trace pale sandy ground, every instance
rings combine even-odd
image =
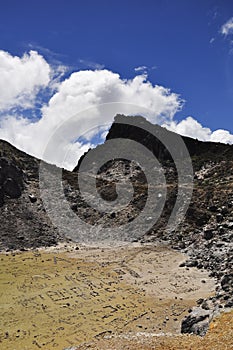
[[[209,277],[205,270],[199,270],[195,268],[179,268],[180,263],[186,260],[187,256],[162,246],[157,247],[153,245],[146,245],[142,246],[139,244],[129,245],[131,246],[124,245],[116,247],[100,248],[84,248],[75,254],[71,254],[72,257],[78,256],[88,261],[97,261],[102,264],[107,264],[111,263],[116,265],[115,271],[121,276],[122,280],[138,288],[142,291],[151,296],[172,299],[178,296],[187,300],[192,300],[209,296],[215,289],[215,281]]]
[[[0,255],[0,348],[6,350],[63,349],[76,345],[86,344],[94,340],[99,341],[103,336],[120,337],[126,337],[138,335],[142,338],[164,334],[178,334],[180,330],[180,324],[190,307],[196,304],[196,300],[214,294],[215,281],[209,278],[207,272],[193,268],[188,269],[179,267],[180,263],[187,258],[182,254],[160,246],[132,244],[112,247],[93,247],[71,245],[28,252]],[[87,344],[83,345],[82,349],[88,348]]]

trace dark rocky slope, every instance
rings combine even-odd
[[[39,192],[39,160],[17,149],[5,141],[0,141],[0,231],[0,250],[6,249],[13,250],[52,245],[56,244],[61,238],[47,216],[41,200]]]

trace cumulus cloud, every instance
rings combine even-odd
[[[233,136],[229,131],[221,129],[219,129],[213,132],[212,133],[210,137],[210,141],[216,142],[220,142],[224,143],[233,144]]]
[[[106,69],[76,71],[65,79],[61,79],[64,67],[53,67],[40,55],[36,51],[31,51],[22,57],[14,57],[1,50],[0,55],[0,70],[3,77],[0,83],[0,110],[2,111],[0,121],[0,138],[4,139],[30,154],[69,169],[75,166],[79,157],[84,152],[96,142],[101,142],[113,120],[114,116],[118,113],[133,115],[140,114],[146,116],[151,122],[162,124],[168,128],[179,133],[203,140],[209,140],[233,143],[233,137],[228,131],[220,130],[212,132],[209,128],[205,128],[193,118],[189,117],[179,123],[175,122],[174,115],[182,108],[183,102],[179,95],[162,86],[150,84],[146,74],[140,74],[131,79],[124,79],[118,74]],[[31,107],[30,112],[33,113],[34,107],[38,92],[51,87],[55,89],[50,97],[43,104],[40,108],[40,118],[34,120],[22,109]],[[53,140],[45,155],[44,151],[52,138]],[[12,107],[21,106],[20,113]]]
[[[203,141],[207,141],[209,140],[211,135],[211,131],[209,128],[203,127],[200,123],[190,116],[185,119],[181,121],[178,124],[175,120],[170,123],[165,123],[164,126],[170,130],[178,133],[182,135],[194,138],[196,138]]]
[[[226,36],[231,35],[233,34],[233,17],[231,17],[227,22],[222,25],[221,30],[220,30],[222,34]]]
[[[211,129],[207,127],[203,127],[197,120],[190,116],[185,119],[179,122],[173,121],[166,123],[163,124],[163,126],[170,130],[178,133],[184,136],[186,136],[201,140],[202,141],[206,141],[219,142],[233,144],[233,136],[229,131],[225,130],[219,129],[215,131],[211,131]]]
[[[44,119],[52,120],[55,115],[59,115],[59,118],[63,120],[72,115],[84,109],[104,103],[119,102],[136,105],[147,108],[153,111],[153,116],[149,117],[157,122],[162,115],[166,115],[166,118],[172,119],[175,113],[181,108],[182,102],[178,95],[163,87],[158,85],[154,86],[147,80],[145,75],[139,75],[131,80],[122,79],[119,74],[106,70],[97,70],[93,71],[90,70],[86,71],[81,71],[73,73],[70,77],[61,83],[57,92],[50,100],[47,106],[43,107],[43,113]]]
[[[15,107],[20,107],[27,108],[32,107],[37,94],[41,88],[47,87],[50,81],[52,70],[49,65],[41,55],[34,51],[30,51],[28,54],[24,54],[22,58],[16,56],[12,56],[8,53],[4,51],[0,51],[0,77],[1,75],[0,84],[0,111]]]

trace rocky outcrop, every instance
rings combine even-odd
[[[19,198],[21,196],[23,188],[23,174],[22,170],[15,165],[12,160],[7,159],[2,157],[1,159],[0,157],[0,205],[1,207],[4,203],[4,199],[7,197],[13,199]]]
[[[118,138],[129,139],[136,141],[148,148],[156,156],[158,160],[164,163],[171,162],[172,160],[171,156],[165,145],[159,140],[163,140],[170,139],[168,140],[176,139],[176,133],[170,131],[158,125],[153,125],[144,118],[139,116],[132,117],[121,115],[120,114],[115,116],[114,122],[111,127],[106,137],[106,141]],[[223,160],[233,160],[233,146],[214,142],[204,142],[185,136],[181,136],[186,146],[191,157],[193,158],[195,170],[199,170],[204,163],[212,161],[217,162]],[[74,169],[74,171],[78,171],[81,162],[85,156],[85,153],[79,160],[78,164]],[[130,119],[136,119],[136,126],[130,124]],[[153,131],[153,133],[146,131],[147,129]],[[182,158],[182,149],[180,155]],[[157,134],[157,137],[153,136]]]
[[[186,318],[182,321],[181,329],[181,333],[193,333],[201,336],[205,335],[208,329],[209,325],[210,314],[208,311],[199,309],[193,309],[191,314]]]

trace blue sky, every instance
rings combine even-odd
[[[20,57],[31,50],[37,51],[47,63],[54,67],[66,66],[66,71],[61,79],[69,78],[72,72],[83,70],[106,69],[120,75],[121,79],[133,79],[137,74],[146,72],[148,81],[153,85],[157,84],[170,89],[186,101],[181,111],[176,112],[174,119],[178,122],[191,116],[204,127],[208,127],[213,131],[217,129],[225,129],[233,133],[233,34],[231,26],[227,33],[223,34],[222,26],[233,17],[233,2],[224,0],[218,1],[213,0],[195,1],[180,0],[168,1],[135,0],[121,1],[90,0],[44,1],[13,1],[2,1],[0,7],[0,50],[7,52],[11,55]],[[46,101],[50,95],[44,90],[39,96]],[[147,67],[136,72],[135,67]],[[25,109],[27,116],[32,112]]]

